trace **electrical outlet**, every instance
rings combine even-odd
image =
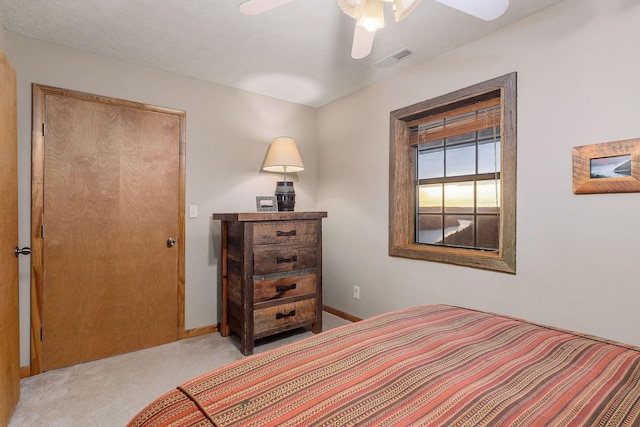
[[[357,299],[358,301],[360,298],[360,290],[359,286],[354,286],[353,291],[353,298]]]

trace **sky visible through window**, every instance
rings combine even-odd
[[[418,217],[417,242],[442,245],[450,241],[455,245],[470,247],[488,247],[493,248],[497,241],[497,237],[493,237],[488,244],[477,241],[474,236],[488,227],[498,233],[497,218],[500,208],[500,149],[499,128],[482,130],[424,143],[418,147]],[[464,230],[473,230],[467,233],[462,238]],[[492,217],[481,217],[476,215],[491,215]]]

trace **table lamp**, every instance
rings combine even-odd
[[[278,137],[273,139],[266,156],[262,169],[269,172],[281,172],[285,175],[283,181],[277,182],[275,194],[277,201],[278,211],[293,211],[295,203],[295,194],[293,182],[287,180],[287,172],[296,172],[304,170],[304,166],[295,142],[293,138],[287,137]]]

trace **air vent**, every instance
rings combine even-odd
[[[387,68],[408,57],[416,53],[408,48],[405,48],[380,60],[375,63],[378,67],[383,68]]]

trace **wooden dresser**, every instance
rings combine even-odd
[[[213,220],[221,220],[222,306],[221,334],[228,337],[232,331],[240,336],[240,350],[245,355],[253,354],[254,340],[299,327],[311,326],[313,333],[322,332],[322,218],[328,217],[326,212],[258,212],[254,213],[227,213],[213,214]]]

